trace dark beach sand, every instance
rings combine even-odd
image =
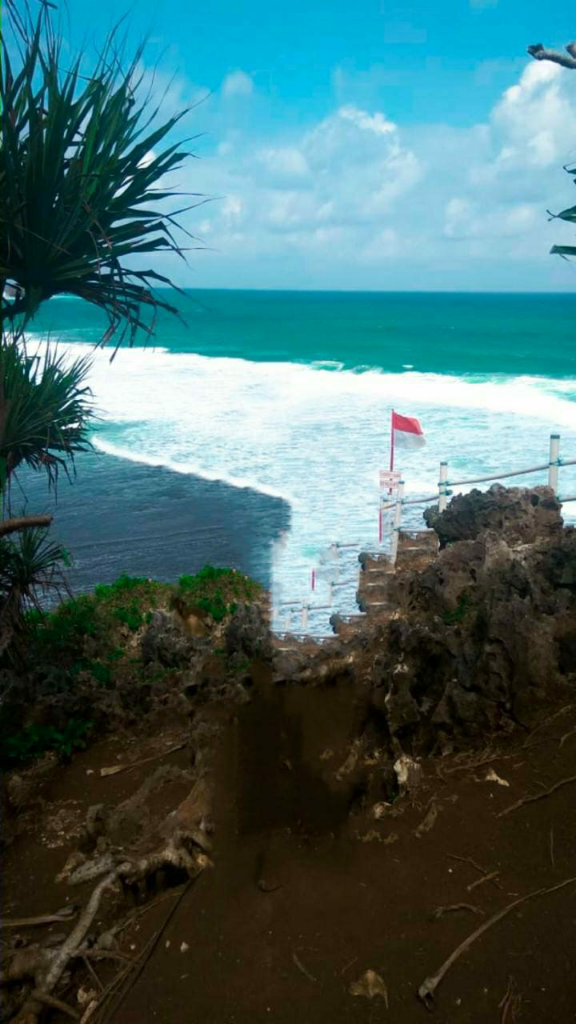
[[[290,525],[290,507],[285,502],[248,488],[242,489],[157,467],[153,467],[95,452],[82,455],[77,460],[77,476],[70,484],[61,473],[56,498],[48,493],[44,475],[28,473],[21,478],[28,514],[55,513],[52,536],[60,540],[73,557],[74,566],[67,574],[71,590],[76,593],[90,591],[96,584],[113,582],[120,574],[151,577],[163,581],[173,581],[182,573],[195,573],[205,565],[238,568],[266,586],[270,585],[272,544]],[[12,494],[13,510],[18,513],[25,503],[16,486]]]

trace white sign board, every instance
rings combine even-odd
[[[384,471],[380,470],[380,488],[390,488],[388,489],[396,488],[401,478],[401,473],[398,471]]]

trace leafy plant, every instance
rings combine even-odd
[[[182,575],[179,579],[177,588],[171,599],[171,606],[183,616],[200,611],[209,615],[217,622],[222,621],[226,616],[234,614],[240,601],[250,602],[258,599],[263,593],[262,586],[235,570],[206,566],[194,576]]]
[[[181,165],[190,152],[166,140],[185,114],[186,109],[159,124],[139,71],[142,46],[124,70],[117,31],[111,33],[91,74],[85,75],[81,55],[72,60],[52,28],[47,4],[35,20],[15,15],[15,5],[9,4],[8,19],[21,44],[16,48],[8,47],[3,31],[0,89],[0,292],[8,282],[14,287],[16,297],[2,305],[2,317],[27,323],[46,299],[59,294],[73,294],[103,309],[110,323],[101,343],[106,343],[122,324],[117,344],[128,334],[132,343],[138,328],[152,334],[158,309],[178,315],[176,308],[152,290],[157,283],[173,286],[167,277],[129,261],[167,251],[184,258],[184,249],[174,240],[174,229],[184,230],[177,220],[182,213],[206,200],[196,194],[190,206],[167,212],[159,203],[181,194],[158,183]],[[151,311],[149,321],[142,314],[142,306]]]
[[[105,585],[99,585],[94,588],[94,595],[100,599],[108,598],[116,594],[120,594],[137,589],[146,584],[153,582],[144,577],[130,577],[126,575],[121,575],[116,581],[111,584]]]
[[[38,603],[41,594],[54,590],[61,594],[67,588],[61,570],[69,561],[67,553],[60,545],[49,540],[43,528],[30,528],[17,534],[15,541],[7,538],[0,539],[0,655],[17,639],[15,654],[17,659],[22,655],[20,650],[25,624],[22,619],[22,609],[32,605],[37,623],[44,621]]]
[[[90,367],[90,360],[85,356],[70,363],[49,344],[42,355],[31,355],[13,339],[4,336],[0,345],[0,490],[4,490],[12,475],[20,466],[25,465],[34,470],[46,470],[52,483],[60,468],[67,470],[75,455],[92,447],[88,439],[88,427],[92,413],[90,388],[84,383]]]
[[[141,627],[144,622],[144,618],[137,605],[134,601],[127,607],[118,607],[113,610],[112,615],[118,620],[127,626],[131,631],[135,632]]]
[[[41,725],[33,724],[18,732],[4,737],[0,744],[0,760],[8,765],[27,761],[37,757],[46,752],[53,750],[61,756],[70,757],[74,750],[86,748],[88,735],[93,727],[93,722],[89,720],[70,718],[62,730],[50,725]]]

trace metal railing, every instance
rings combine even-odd
[[[559,491],[559,469],[564,466],[576,465],[576,459],[564,459],[560,457],[560,434],[550,434],[549,459],[547,463],[515,470],[505,471],[473,478],[450,480],[448,476],[448,462],[444,460],[440,463],[440,468],[437,494],[416,498],[404,498],[404,481],[398,483],[396,496],[393,502],[387,501],[380,507],[380,522],[383,510],[395,509],[394,526],[396,537],[392,544],[391,559],[395,564],[398,548],[398,534],[401,530],[402,510],[404,506],[438,502],[438,512],[446,510],[448,498],[453,494],[454,487],[495,481],[542,472],[548,472],[548,485],[561,503],[576,501],[576,495],[560,496]]]
[[[379,502],[378,553],[382,552],[380,546],[385,538],[391,537],[390,551],[388,557],[392,565],[396,563],[398,553],[399,535],[402,529],[402,514],[405,506],[437,503],[439,513],[446,509],[449,497],[454,493],[453,488],[497,481],[544,472],[548,474],[547,484],[561,503],[576,501],[576,494],[563,496],[559,495],[559,472],[561,467],[576,465],[576,458],[564,459],[560,457],[560,434],[551,434],[550,438],[548,462],[534,466],[489,474],[472,478],[450,480],[448,474],[448,462],[443,460],[440,465],[437,493],[423,497],[405,498],[405,481],[399,480],[395,486],[395,495],[392,499],[388,496]],[[333,590],[359,582],[356,578],[341,581],[334,579],[328,581],[328,604],[315,604],[304,599],[282,602],[277,607],[289,611],[289,622],[295,612],[301,616],[301,627],[304,631],[308,626],[309,612],[333,609]],[[337,542],[329,546],[337,555],[339,550],[361,548],[360,542]],[[393,512],[393,526],[387,530],[383,529],[383,514]],[[312,574],[312,592],[315,588],[315,570]]]

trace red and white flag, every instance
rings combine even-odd
[[[423,447],[426,443],[421,426],[418,419],[401,415],[393,411],[392,414],[392,427],[393,443],[394,447],[401,447],[407,449],[417,449]]]

